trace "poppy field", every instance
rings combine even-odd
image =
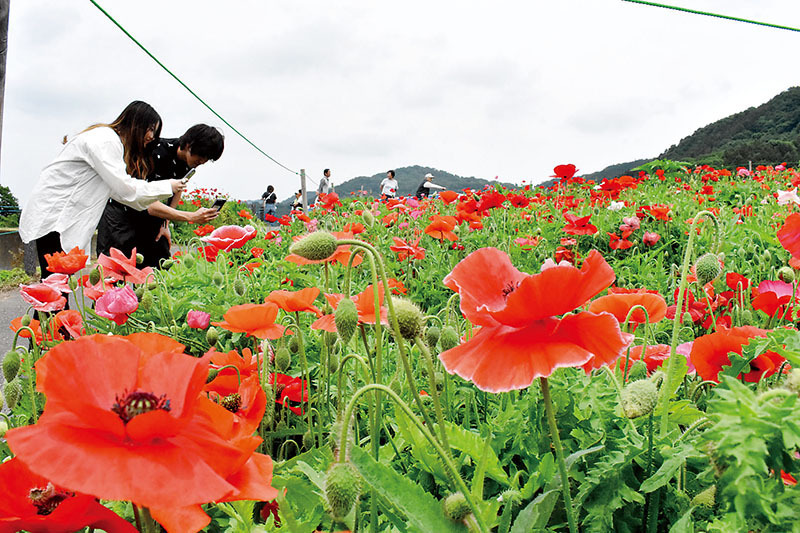
[[[443,192],[430,200],[323,197],[312,211],[261,221],[231,200],[224,223],[180,228],[187,239],[162,269],[138,268],[136,256],[113,251],[86,268],[87,255],[79,249],[49,257],[50,275],[19,290],[32,311],[9,324],[18,334],[2,360],[3,391],[0,531],[217,532],[666,532],[800,532],[800,351],[798,281],[800,265],[800,171],[782,165],[731,171],[655,160],[634,174],[596,182],[577,177],[575,165],[558,165],[552,185]],[[78,308],[65,310],[65,292],[72,292]],[[191,202],[208,206],[209,198],[197,192]]]

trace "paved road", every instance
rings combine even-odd
[[[8,291],[0,292],[0,356],[10,349],[13,341],[14,333],[10,328],[11,320],[24,314],[28,308],[28,304],[22,300],[17,289],[13,289]]]

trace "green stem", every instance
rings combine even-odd
[[[430,395],[433,399],[435,411],[437,418],[443,446],[448,453],[451,449],[448,441],[444,417],[439,396],[435,374],[435,370],[432,359],[432,355],[425,344],[419,336],[416,336],[415,341],[418,348],[422,353],[422,357],[426,364],[429,376],[431,390]]]
[[[556,421],[547,378],[541,376],[540,381],[545,408],[551,435],[551,440],[556,453],[562,484],[562,490],[569,529],[570,533],[575,533],[578,531],[573,510],[570,491],[569,478],[558,428]]]

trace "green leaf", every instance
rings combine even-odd
[[[669,528],[669,533],[694,533],[695,529],[694,522],[692,518],[692,512],[695,507],[692,507],[677,521]]]
[[[403,438],[411,447],[412,454],[415,459],[421,463],[425,470],[438,477],[441,481],[449,483],[448,478],[437,456],[431,450],[430,444],[419,429],[409,419],[403,411],[397,409],[395,420],[398,430]]]
[[[479,434],[448,422],[445,422],[446,429],[450,445],[454,448],[472,457],[477,464],[485,452],[486,454],[486,474],[496,481],[504,485],[509,485],[509,480],[507,475],[500,465],[499,459],[494,451],[491,447],[491,437],[482,438]]]
[[[520,511],[511,529],[511,533],[525,533],[546,527],[560,494],[560,489],[552,489],[541,494]]]
[[[366,482],[384,499],[390,503],[401,513],[406,517],[411,530],[423,533],[435,532],[440,533],[455,533],[468,531],[464,525],[453,523],[444,516],[441,503],[435,499],[407,477],[400,474],[391,468],[376,462],[368,453],[357,447],[353,447],[351,451],[351,458],[352,462]]]
[[[670,455],[653,475],[642,483],[640,490],[646,493],[652,492],[666,485],[674,476],[678,470],[685,462],[688,457],[693,456],[700,456],[693,446],[688,444],[683,444],[669,451]]]
[[[705,417],[705,413],[697,409],[691,401],[683,399],[671,402],[669,409],[669,419],[672,424],[688,426],[696,421]]]

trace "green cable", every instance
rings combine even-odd
[[[791,31],[800,32],[800,29],[786,26],[762,22],[741,18],[718,14],[674,6],[652,2],[641,0],[623,0],[623,1],[670,9],[689,13],[702,15],[758,25]]]
[[[152,59],[188,91],[193,96],[226,125],[259,152],[279,166],[292,173],[297,175],[299,173],[285,166],[269,155],[256,145],[218,113],[201,98],[146,48],[123,27],[106,11],[94,0],[88,0],[97,8]]]

